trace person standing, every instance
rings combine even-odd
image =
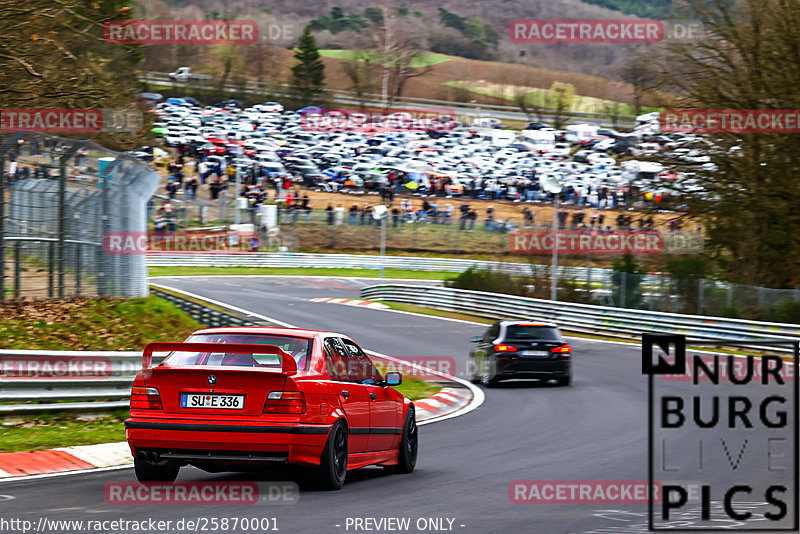
[[[208,165],[205,160],[201,160],[200,162],[196,164],[195,168],[202,184],[205,185],[208,171]]]
[[[305,217],[305,222],[310,222],[312,209],[310,205],[310,199],[308,195],[304,194],[301,201],[301,208],[304,213]]]
[[[334,222],[334,215],[333,208],[331,204],[328,204],[328,205],[325,209],[326,212],[328,225],[333,226]]]

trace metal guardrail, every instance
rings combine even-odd
[[[213,309],[193,301],[153,287],[151,286],[150,291],[153,295],[162,298],[171,302],[198,322],[205,326],[214,328],[236,326],[257,326],[257,323],[241,318],[233,314]]]
[[[0,363],[18,362],[13,366],[18,367],[20,362],[48,363],[52,367],[60,365],[65,368],[68,362],[77,359],[84,361],[91,360],[102,365],[103,374],[92,376],[45,377],[41,376],[26,377],[26,372],[20,377],[0,379],[0,412],[0,416],[59,411],[82,413],[117,410],[128,407],[131,384],[135,375],[141,368],[142,353],[133,351],[55,351],[33,350],[0,350]],[[32,371],[31,365],[26,365],[27,371]]]
[[[147,258],[147,267],[176,267],[180,266],[215,267],[255,267],[288,268],[304,267],[326,269],[364,269],[379,270],[383,260],[386,269],[421,271],[434,271],[460,273],[473,266],[482,269],[490,269],[516,276],[530,276],[536,268],[549,272],[550,267],[546,265],[534,266],[526,263],[495,262],[478,260],[423,257],[385,256],[382,261],[381,256],[367,255],[284,253],[259,252],[255,253],[173,254],[150,254]],[[588,268],[559,266],[559,277],[586,281],[588,274]],[[608,269],[592,268],[590,278],[594,281],[609,281],[612,271]]]
[[[502,319],[543,320],[555,323],[567,330],[585,333],[624,337],[639,336],[644,331],[661,333],[682,334],[698,340],[709,339],[754,343],[769,340],[797,341],[800,336],[800,325],[794,324],[770,323],[719,317],[688,315],[553,301],[502,294],[429,286],[420,286],[386,284],[364,287],[361,291],[362,298],[406,303],[454,312],[458,312],[491,319]]]
[[[68,367],[70,361],[92,362],[101,373],[90,376],[42,376],[37,369],[35,373],[29,364],[24,365],[26,370],[10,378],[6,375],[0,378],[0,417],[48,412],[95,413],[128,408],[132,381],[142,364],[142,353],[137,351],[54,351],[32,350],[0,350],[0,367],[6,362],[5,370],[19,368],[19,362],[38,362],[41,369],[47,363],[52,370],[58,365],[62,370]],[[241,318],[234,314],[209,308],[198,303],[152,287],[152,293],[173,303],[206,327],[249,326],[259,324]],[[154,356],[154,362],[159,362],[164,356]],[[27,371],[33,375],[28,378]]]

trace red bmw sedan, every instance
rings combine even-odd
[[[412,473],[417,460],[418,436],[413,403],[390,386],[401,384],[401,374],[389,372],[383,377],[363,350],[347,336],[330,332],[284,328],[248,327],[203,329],[192,334],[182,343],[152,343],[145,347],[142,370],[135,378],[131,393],[130,418],[125,422],[126,434],[134,458],[136,478],[141,482],[174,482],[181,466],[192,465],[209,472],[236,471],[278,463],[314,466],[319,485],[327,489],[340,489],[348,471],[375,464],[400,473]],[[158,365],[152,365],[153,352],[169,352]]]

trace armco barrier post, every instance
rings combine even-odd
[[[14,262],[15,267],[14,274],[14,298],[19,300],[21,292],[20,282],[21,280],[21,241],[16,240],[14,244],[14,251],[15,255]]]
[[[55,242],[51,241],[47,243],[48,251],[48,297],[53,299],[54,295],[54,284],[55,262]]]
[[[702,315],[704,306],[704,290],[705,280],[700,278],[698,285],[698,309],[697,311],[698,315]]]
[[[82,267],[81,260],[81,255],[82,251],[81,243],[76,243],[75,246],[76,251],[75,260],[75,270],[76,296],[81,296],[81,271]]]

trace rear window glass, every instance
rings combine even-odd
[[[560,334],[557,328],[544,326],[522,325],[511,325],[506,327],[506,339],[516,339],[520,340],[527,339],[556,340],[560,340]]]
[[[280,348],[294,357],[298,370],[307,370],[309,365],[313,343],[312,339],[288,336],[257,334],[246,334],[225,333],[221,334],[203,334],[191,336],[184,342],[204,343],[272,345]],[[281,368],[280,357],[276,354],[253,354],[214,352],[209,353],[187,352],[172,352],[163,362],[162,365],[175,366],[228,366],[251,367],[270,367]]]

